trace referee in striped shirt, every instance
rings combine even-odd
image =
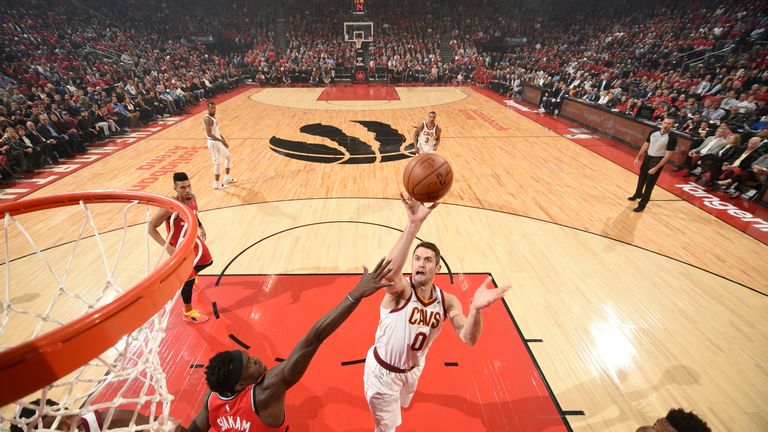
[[[645,155],[641,166],[635,193],[627,199],[631,201],[640,200],[633,212],[642,212],[648,203],[657,180],[665,164],[671,157],[676,147],[676,136],[670,132],[674,124],[674,119],[670,118],[665,118],[662,123],[661,129],[651,132],[639,151],[634,160],[634,166],[638,165],[640,156]]]

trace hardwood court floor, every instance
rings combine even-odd
[[[407,161],[355,165],[311,163],[285,157],[269,149],[271,137],[321,144],[350,153],[331,139],[299,132],[302,126],[320,123],[333,126],[378,148],[375,134],[356,121],[378,121],[403,133],[410,144],[415,126],[434,108],[444,132],[440,152],[450,160],[456,174],[453,189],[423,228],[423,236],[440,244],[454,272],[491,272],[499,282],[514,284],[507,298],[525,336],[545,340],[531,347],[564,410],[583,410],[586,415],[569,418],[575,431],[631,430],[664,414],[673,405],[699,411],[716,430],[760,431],[768,429],[768,411],[760,402],[768,397],[768,375],[761,365],[768,354],[768,279],[765,275],[766,246],[660,188],[654,190],[654,200],[643,214],[635,214],[626,199],[635,185],[636,175],[467,88],[411,88],[401,91],[398,108],[362,109],[346,101],[316,102],[306,89],[253,89],[218,105],[218,117],[235,159],[233,173],[241,181],[225,191],[213,191],[201,113],[43,189],[35,196],[87,189],[129,189],[170,194],[170,174],[153,183],[145,181],[165,165],[190,173],[216,262],[205,274],[216,274],[243,249],[268,235],[305,224],[330,221],[371,222],[402,229],[405,215],[395,199],[401,189],[401,173]],[[349,272],[387,252],[397,233],[361,225],[336,223],[296,229],[276,237],[236,261],[230,272],[251,274]],[[67,240],[51,225],[37,228],[45,247]],[[181,151],[191,156],[170,164]]]

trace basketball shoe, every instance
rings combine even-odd
[[[190,307],[188,310],[185,306],[183,311],[183,315],[182,320],[195,323],[201,323],[205,322],[209,319],[208,316],[201,313],[197,310]]]
[[[220,182],[214,181],[213,184],[213,189],[217,190],[221,190],[226,188],[227,186],[224,184]]]
[[[237,179],[234,178],[227,175],[224,175],[224,182],[229,183],[233,183],[237,182]]]

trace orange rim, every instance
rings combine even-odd
[[[171,256],[150,273],[111,302],[56,329],[0,353],[0,406],[4,406],[49,384],[70,373],[116,344],[121,338],[147,321],[169,301],[182,285],[194,266],[194,245],[198,232],[198,223],[187,223],[189,231]],[[125,203],[133,201],[176,212],[187,222],[197,220],[192,210],[177,200],[159,195],[139,192],[113,191],[88,191],[55,195],[18,201],[0,206],[0,214],[18,215],[47,209],[91,203]]]

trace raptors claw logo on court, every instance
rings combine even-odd
[[[406,140],[405,136],[388,124],[376,121],[353,120],[353,122],[365,127],[367,131],[375,134],[374,140],[379,143],[378,147],[365,142],[356,137],[348,135],[338,127],[319,123],[305,125],[300,128],[300,132],[310,135],[326,138],[336,143],[339,147],[323,144],[289,140],[273,136],[270,140],[270,146],[271,150],[283,156],[309,162],[332,164],[367,164],[399,160],[415,156],[413,144],[405,144]]]

